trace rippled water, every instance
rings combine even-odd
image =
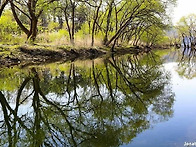
[[[69,63],[57,63],[41,66],[35,66],[22,69],[20,67],[6,68],[0,70],[0,146],[56,146],[60,147],[69,146],[80,146],[89,147],[93,146],[102,147],[116,146],[145,147],[163,147],[184,146],[185,142],[196,142],[196,118],[193,116],[196,111],[196,95],[194,91],[196,80],[196,70],[194,54],[188,50],[184,51],[176,50],[164,50],[141,55],[131,55],[117,56],[92,60],[80,61]]]

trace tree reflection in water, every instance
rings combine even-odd
[[[196,49],[194,48],[183,48],[183,50],[181,54],[182,54],[181,57],[181,58],[178,65],[177,71],[179,75],[188,79],[193,79],[196,75]]]
[[[105,59],[103,64],[95,64],[93,60],[91,68],[80,68],[71,63],[69,67],[69,72],[59,71],[54,77],[48,69],[40,69],[32,68],[29,75],[23,81],[18,89],[16,98],[14,92],[4,91],[0,92],[1,113],[0,130],[0,142],[2,146],[83,146],[119,146],[124,143],[129,143],[138,134],[152,126],[155,123],[167,120],[173,115],[174,94],[172,93],[169,81],[169,76],[150,53],[142,59],[137,56],[130,55],[122,58],[116,57]]]

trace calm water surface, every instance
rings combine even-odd
[[[196,95],[195,91],[196,81],[196,60],[192,51],[169,50],[165,50],[141,55],[128,55],[117,57],[104,58],[93,60],[71,62],[69,63],[58,63],[42,66],[34,66],[22,69],[18,67],[0,69],[0,146],[31,146],[36,147],[40,146],[63,147],[67,146],[96,147],[111,147],[116,146],[129,147],[183,147],[185,142],[196,142],[196,119],[195,115],[196,109]]]

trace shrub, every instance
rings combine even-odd
[[[18,37],[21,33],[21,31],[18,26],[16,22],[15,22],[11,12],[10,10],[6,10],[3,14],[0,19],[0,41],[8,43],[9,41],[9,43],[12,42],[21,42],[18,39]],[[17,40],[14,40],[15,39]]]

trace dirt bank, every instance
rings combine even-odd
[[[59,47],[45,46],[15,46],[17,47],[9,46],[0,46],[0,67],[8,67],[16,65],[19,65],[23,67],[25,66],[37,64],[42,64],[54,62],[59,61],[64,61],[62,62],[78,60],[93,59],[100,57],[106,54],[110,55],[111,54],[121,55],[126,54],[136,54],[136,55],[142,52],[146,52],[150,51],[150,48],[129,47],[125,48],[123,47],[119,47],[115,48],[115,52],[110,52],[110,49],[96,48],[82,48],[78,49],[74,48]]]
[[[40,64],[54,62],[62,60],[63,61],[73,61],[78,59],[82,60],[83,59],[93,59],[101,56],[105,54],[106,54],[106,52],[99,49],[94,48],[86,49],[69,49],[69,50],[64,48],[54,49],[46,49],[35,47],[20,46],[13,49],[2,47],[0,49],[1,54],[0,55],[0,67],[8,67],[12,66],[17,65],[25,66],[35,64]]]

